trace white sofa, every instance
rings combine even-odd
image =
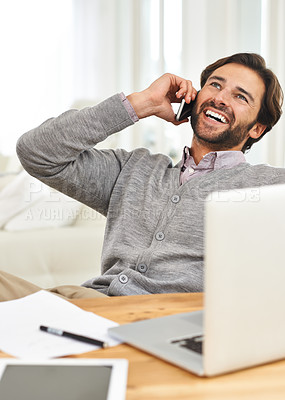
[[[105,224],[105,218],[89,208],[50,189],[24,172],[16,175],[8,174],[0,176],[0,269],[24,278],[44,288],[65,284],[81,284],[88,279],[100,274],[100,262]],[[40,190],[35,189],[35,185],[40,185]]]

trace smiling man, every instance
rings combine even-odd
[[[257,121],[258,115],[265,92],[265,86],[260,76],[250,69],[242,65],[231,63],[218,68],[207,80],[197,100],[191,122],[192,127],[195,134],[192,146],[195,153],[201,148],[201,156],[212,150],[241,150],[249,137],[256,139],[264,132],[265,126]]]
[[[281,115],[282,91],[276,77],[266,66],[263,58],[255,54],[241,53],[219,60],[205,69],[201,76],[201,89],[198,94],[190,81],[172,74],[165,74],[143,91],[130,94],[127,99],[122,92],[93,107],[80,110],[71,110],[55,118],[50,119],[38,127],[24,134],[18,143],[17,149],[20,160],[29,173],[45,183],[90,206],[107,217],[105,237],[102,255],[102,275],[94,278],[77,287],[64,286],[50,290],[69,298],[158,293],[203,291],[204,229],[204,202],[207,196],[214,191],[285,183],[285,169],[247,163],[243,153],[248,149],[276,124]],[[142,147],[129,152],[121,149],[113,150],[98,150],[95,145],[111,135],[146,117],[156,116],[176,125],[189,121],[176,122],[171,103],[181,101],[184,96],[186,103],[195,102],[191,119],[193,134],[192,145],[184,148],[181,161],[175,166],[167,155],[151,153]],[[0,299],[5,300],[22,296],[41,289],[7,274],[0,273]]]

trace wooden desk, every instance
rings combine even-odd
[[[214,378],[200,378],[175,366],[125,344],[121,345],[112,348],[90,352],[76,357],[95,358],[125,358],[129,360],[129,370],[127,394],[126,400],[155,400],[159,399],[170,400],[256,400],[285,400],[285,361],[278,362]],[[87,311],[91,311],[120,323],[126,323],[142,319],[202,309],[202,294],[163,294],[158,295],[119,297],[77,300],[72,302]],[[5,353],[0,353],[0,357],[4,357]]]

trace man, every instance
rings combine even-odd
[[[127,98],[122,94],[116,95],[96,106],[79,111],[71,110],[27,133],[19,140],[17,149],[20,160],[29,173],[51,186],[97,210],[107,217],[106,231],[102,257],[102,275],[86,282],[75,295],[55,288],[55,291],[67,297],[95,296],[99,293],[110,296],[173,292],[203,291],[203,268],[204,200],[212,191],[285,183],[285,169],[262,165],[252,166],[245,161],[243,152],[272,128],[281,116],[282,91],[275,75],[265,67],[264,61],[259,55],[242,53],[219,60],[205,69],[201,76],[201,89],[198,94],[190,81],[171,74],[165,74],[141,92],[131,94]],[[171,103],[181,101],[184,96],[187,103],[195,100],[191,121],[194,133],[191,148],[184,148],[182,161],[174,167],[169,157],[161,154],[150,154],[147,149],[136,149],[130,152],[123,150],[97,150],[92,148],[99,142],[143,118],[155,115],[176,125],[188,121],[176,122]],[[22,281],[13,282],[13,277],[5,275],[5,284],[0,287],[0,297],[5,285],[16,287],[13,296],[23,288],[22,295],[39,289],[23,285]],[[3,299],[11,298],[7,290]]]

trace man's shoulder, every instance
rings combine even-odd
[[[110,150],[115,153],[118,157],[119,155],[130,160],[131,160],[136,163],[142,161],[140,162],[147,163],[145,162],[152,163],[162,163],[168,165],[173,165],[173,161],[172,160],[168,155],[160,153],[153,153],[148,149],[143,147],[139,147],[129,151],[122,149],[120,149]]]
[[[278,167],[267,164],[259,164],[253,165],[246,163],[245,162],[244,169],[244,170],[247,176],[252,177],[260,181],[261,183],[264,179],[264,184],[285,183],[285,168],[281,167]]]
[[[270,174],[271,173],[277,173],[275,172],[281,173],[285,173],[285,168],[283,167],[271,166],[273,165],[267,164],[251,164],[247,162],[243,162],[231,168],[233,170],[257,171],[263,171]]]
[[[257,171],[259,170],[262,171],[269,173],[285,173],[285,169],[284,167],[280,167],[274,166],[267,164],[257,164],[253,165],[246,163],[247,167],[248,165],[250,169]]]

